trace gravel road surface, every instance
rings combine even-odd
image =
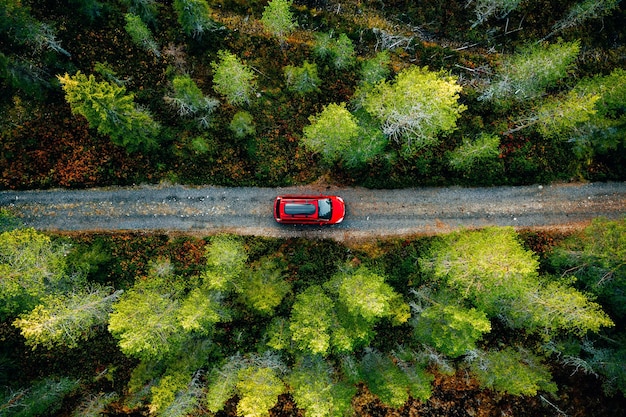
[[[479,228],[490,225],[537,229],[572,229],[588,224],[592,218],[602,216],[615,219],[626,215],[626,182],[478,188],[422,188],[391,190],[376,190],[314,186],[272,189],[258,188],[191,187],[175,185],[141,186],[126,188],[103,188],[83,190],[0,191],[0,206],[12,208],[25,224],[39,230],[68,232],[89,231],[105,232],[128,231],[179,233],[207,235],[223,232],[280,237],[303,236],[313,238],[331,238],[342,241],[380,236],[430,235],[462,228]],[[337,194],[343,196],[347,206],[346,218],[342,224],[329,227],[289,226],[276,224],[272,215],[272,205],[275,195],[292,193]]]

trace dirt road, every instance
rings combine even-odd
[[[13,191],[0,191],[0,206],[12,208],[26,225],[40,230],[59,231],[148,231],[179,232],[197,235],[207,235],[221,232],[282,237],[303,236],[314,238],[332,238],[340,241],[377,236],[395,236],[419,234],[435,234],[461,228],[477,228],[494,225],[539,229],[551,228],[568,229],[586,224],[594,217],[618,218],[626,215],[626,183],[588,183],[538,186],[478,188],[422,188],[395,190],[375,190],[313,186],[275,189],[165,186],[141,186],[129,188],[106,188],[85,190]],[[274,222],[271,211],[273,199],[277,194],[302,192],[339,194],[345,199],[347,207],[346,219],[342,224],[330,227],[310,227],[278,225]]]

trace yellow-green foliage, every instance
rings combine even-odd
[[[223,95],[230,104],[236,106],[248,104],[255,88],[256,81],[256,77],[250,68],[240,61],[236,55],[226,50],[220,50],[217,55],[220,61],[211,63],[214,73],[213,84],[214,82],[214,90],[218,93]]]
[[[13,325],[19,329],[27,344],[35,348],[39,346],[50,348],[57,346],[69,348],[76,348],[81,340],[86,340],[96,333],[98,326],[106,324],[112,304],[121,295],[122,290],[111,294],[109,288],[95,287],[76,291],[68,295],[48,295],[32,311],[22,314],[19,319],[15,320]]]
[[[466,110],[466,106],[458,103],[459,95],[462,89],[456,78],[442,71],[436,72],[414,66],[400,72],[392,82],[381,81],[361,99],[363,107],[381,123],[383,132],[390,138],[402,144],[405,152],[410,153],[426,146],[438,143],[438,134],[452,132],[456,127],[456,123],[462,111]]]
[[[265,367],[259,367],[253,366],[244,369],[239,372],[239,381],[236,386],[238,391],[239,401],[237,407],[237,415],[244,417],[265,417],[270,415],[269,411],[278,401],[278,396],[285,392],[286,388],[273,369]]]
[[[530,331],[539,333],[548,339],[562,331],[583,334],[588,331],[597,332],[601,327],[614,325],[598,304],[565,282],[553,281],[540,277],[538,271],[539,265],[536,255],[522,247],[514,230],[510,228],[490,227],[476,232],[467,231],[454,233],[440,239],[439,243],[433,246],[430,257],[421,258],[421,262],[424,267],[430,268],[434,276],[456,290],[460,296],[472,302],[480,310],[484,311],[489,317],[501,317],[514,328],[524,328]]]
[[[282,39],[296,28],[297,24],[294,19],[291,10],[292,0],[270,0],[265,7],[261,20],[266,30],[274,36]]]
[[[0,318],[5,318],[34,308],[45,295],[62,290],[71,284],[72,278],[66,274],[66,256],[68,252],[68,247],[53,243],[48,236],[29,228],[30,229],[18,229],[0,233],[0,288]]]
[[[442,305],[438,304],[427,308],[419,314],[416,320],[415,335],[418,341],[432,346],[449,357],[457,357],[464,354],[468,351],[475,349],[477,341],[481,338],[483,334],[491,331],[491,324],[484,313],[473,308],[469,309],[453,305]]]

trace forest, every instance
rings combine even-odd
[[[557,182],[626,181],[626,8],[621,0],[390,0],[0,0],[0,189],[78,188],[163,182],[168,183],[271,187],[317,183],[381,188],[514,185]],[[0,207],[0,416],[148,416],[614,416],[626,414],[626,299],[626,220],[597,219],[583,230],[566,232],[491,228],[440,235],[348,242],[225,235],[200,237],[139,233],[44,234],[24,226],[10,209]]]

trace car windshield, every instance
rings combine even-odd
[[[322,199],[318,200],[318,215],[320,219],[330,220],[332,213],[332,204],[330,199]]]

